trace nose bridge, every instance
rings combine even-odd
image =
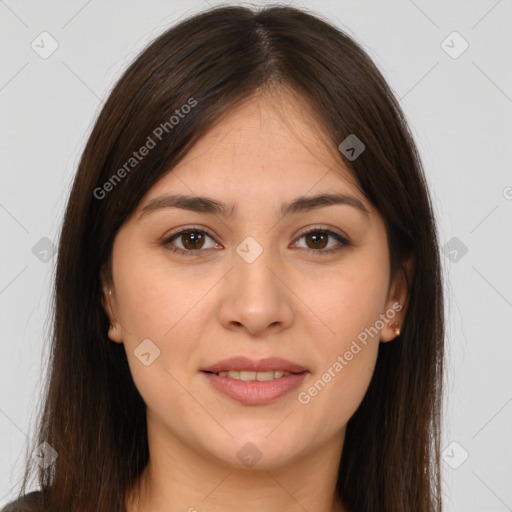
[[[275,248],[270,246],[271,235],[259,231],[259,234],[254,236],[250,235],[243,239],[235,249],[234,262],[234,268],[236,284],[235,291],[241,300],[240,294],[251,296],[255,296],[261,294],[267,295],[266,299],[267,303],[274,295],[280,294],[280,281],[276,279],[275,274],[280,265]]]
[[[285,326],[291,321],[292,311],[287,290],[278,275],[283,272],[277,250],[273,246],[269,247],[271,235],[260,230],[258,235],[245,237],[236,247],[233,257],[233,267],[227,280],[229,299],[224,301],[222,307],[222,321],[226,324],[242,324],[253,334],[260,332],[275,324]]]

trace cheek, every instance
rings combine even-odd
[[[377,321],[381,312],[381,297],[379,293],[371,294],[359,288],[353,288],[347,286],[333,298],[332,303],[323,310],[332,332],[322,338],[322,342],[318,349],[321,360],[316,377],[320,379],[316,387],[324,396],[325,401],[333,405],[332,401],[342,404],[353,412],[363,397],[372,375],[375,365],[380,339],[380,325]],[[323,392],[323,388],[329,388],[327,392]]]
[[[322,342],[317,345],[318,364],[315,372],[301,390],[297,398],[298,406],[305,418],[305,434],[314,435],[315,432],[322,431],[322,435],[327,437],[337,431],[349,421],[363,400],[371,380],[375,368],[380,340],[380,330],[375,326],[381,312],[381,298],[379,294],[369,295],[347,287],[333,297],[331,306],[326,305],[324,312],[334,334],[330,332],[320,338]]]
[[[333,435],[346,425],[360,405],[366,393],[372,377],[377,355],[377,344],[368,345],[359,349],[353,349],[355,353],[350,361],[342,353],[340,359],[334,358],[332,362],[319,374],[302,390],[297,398],[297,406],[301,416],[305,419],[303,423],[303,436],[308,437],[318,436],[320,431],[320,438],[326,439]]]
[[[140,244],[133,241],[130,252],[126,250],[127,243],[119,244],[116,279],[119,309],[131,341],[147,338],[154,339],[155,343],[163,343],[191,324],[190,315],[194,316],[194,307],[208,289],[209,279],[192,278],[190,273],[176,266],[172,267],[160,250],[149,250]]]
[[[325,285],[312,299],[314,303],[314,310],[320,312],[319,316],[325,325],[320,326],[318,332],[322,331],[322,336],[316,336],[322,341],[316,346],[319,362],[315,374],[307,386],[302,389],[303,393],[298,402],[305,407],[310,409],[311,417],[318,417],[318,424],[329,424],[334,428],[347,422],[361,403],[373,375],[379,347],[382,324],[379,320],[386,300],[388,287],[386,259],[380,261],[370,256],[367,260],[360,259],[361,264],[349,266],[330,276]]]
[[[181,381],[179,373],[184,371],[194,349],[192,341],[195,337],[189,331],[197,329],[196,316],[199,309],[193,306],[205,292],[195,287],[187,286],[185,278],[178,272],[170,272],[162,258],[151,258],[151,252],[136,248],[136,244],[132,242],[130,251],[126,250],[127,243],[118,245],[118,259],[114,261],[116,272],[114,276],[117,295],[117,306],[123,333],[123,341],[134,382],[147,403],[177,391],[178,385],[172,376]]]
[[[361,258],[359,263],[347,266],[332,274],[326,279],[320,292],[315,295],[314,304],[315,311],[320,311],[319,315],[328,328],[324,330],[327,334],[325,346],[330,356],[341,353],[349,349],[352,340],[356,339],[360,335],[370,329],[369,340],[373,337],[378,341],[379,337],[371,327],[375,327],[386,303],[388,282],[386,262],[382,263],[372,258],[365,259]],[[376,326],[382,327],[380,323]]]
[[[133,252],[130,256],[120,261],[117,287],[119,294],[119,307],[123,320],[123,342],[134,383],[149,409],[155,413],[165,415],[169,413],[171,403],[173,408],[178,408],[183,421],[185,413],[199,415],[186,390],[186,373],[197,349],[197,341],[205,313],[201,298],[212,285],[195,281],[198,286],[190,286],[190,278],[175,272],[170,272],[168,267],[160,264],[154,264],[146,257]],[[146,360],[149,364],[144,364],[144,355],[150,353]],[[172,423],[172,419],[167,417],[167,421]]]

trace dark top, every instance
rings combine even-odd
[[[11,502],[0,508],[0,512],[39,512],[40,506],[41,491],[34,491],[27,494],[16,500]]]

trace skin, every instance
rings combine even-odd
[[[345,511],[334,494],[347,423],[364,397],[374,371],[379,343],[395,339],[395,322],[403,325],[408,292],[402,272],[390,279],[387,233],[383,219],[367,200],[325,134],[296,96],[283,90],[280,95],[259,93],[235,108],[201,139],[177,166],[150,189],[115,238],[112,256],[112,281],[103,278],[103,306],[116,330],[108,330],[111,341],[124,344],[133,379],[147,406],[150,461],[142,475],[143,494],[128,493],[126,502],[128,511],[239,511],[241,503],[245,512]],[[200,369],[236,354],[258,359],[275,355],[303,365],[310,372],[301,387],[267,405],[245,405],[224,396],[210,386]],[[311,387],[363,331],[396,303],[404,306],[345,366],[307,405],[298,402],[298,393]],[[237,206],[231,217],[167,208],[137,218],[148,201],[166,192],[206,196]],[[332,205],[280,218],[280,205],[299,196],[335,192],[347,193],[360,199],[371,213],[368,219],[349,205]],[[248,264],[235,250],[247,236],[253,237],[264,250],[254,262]],[[149,339],[160,349],[160,356],[147,367],[133,354],[143,339]],[[321,243],[301,234],[310,227],[326,228],[347,238],[351,245],[343,247],[332,235]],[[236,454],[247,442],[254,443],[262,457],[252,468],[245,467]],[[170,235],[191,226],[209,231],[202,244],[184,235],[164,246],[162,242]],[[168,248],[195,249],[197,256],[174,254]],[[326,256],[319,252],[337,246],[341,249]],[[308,247],[318,253],[306,254]]]

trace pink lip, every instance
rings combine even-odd
[[[281,358],[273,357],[262,359],[258,361],[250,359],[246,357],[240,356],[223,360],[211,366],[202,369],[203,372],[209,372],[218,373],[222,371],[242,371],[240,370],[261,372],[274,370],[281,371],[287,371],[293,373],[299,373],[306,372],[307,369],[297,364]]]
[[[213,387],[222,393],[235,400],[244,404],[251,405],[261,405],[269,403],[287,394],[299,386],[300,386],[309,372],[305,371],[269,381],[245,381],[219,376],[214,373],[203,373]],[[277,369],[274,365],[273,369]]]

